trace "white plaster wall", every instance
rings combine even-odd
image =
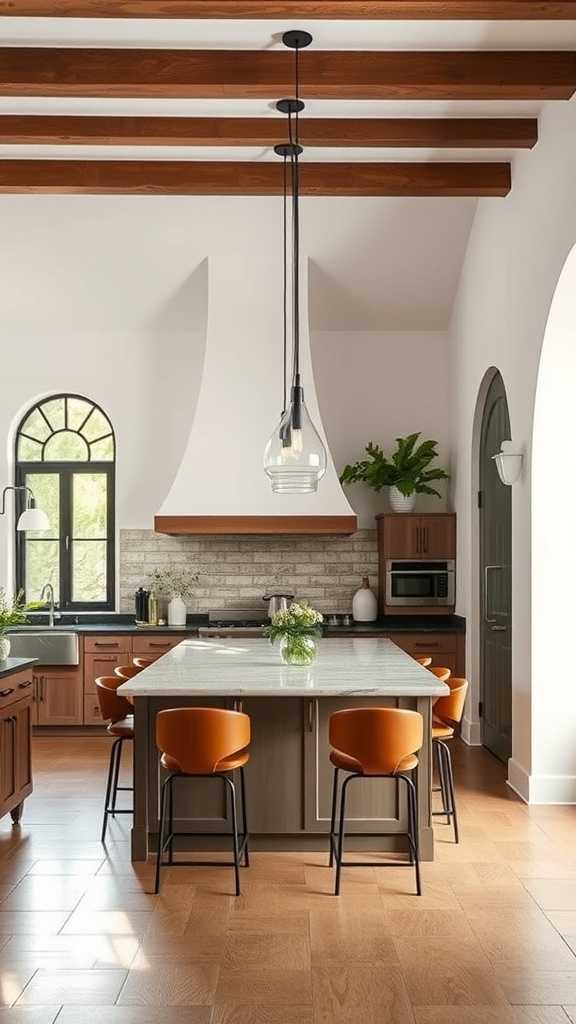
[[[184,451],[196,405],[204,352],[207,309],[207,258],[226,247],[243,266],[262,260],[281,225],[281,201],[151,197],[29,197],[0,197],[0,482],[11,480],[11,430],[24,409],[40,396],[57,391],[77,391],[99,402],[112,419],[118,438],[118,527],[130,529],[149,529],[173,480]],[[364,265],[349,262],[350,253],[362,251],[362,230],[368,230],[371,261],[379,260],[378,280],[387,280],[389,265],[396,264],[399,248],[390,253],[384,228],[393,219],[405,250],[409,242],[401,230],[404,216],[414,219],[403,200],[304,200],[303,249],[322,267],[329,252],[332,289],[312,298],[312,327],[323,319],[322,302],[334,300],[337,270],[343,277],[359,328],[354,332],[312,333],[315,360],[321,408],[337,470],[361,453],[363,444],[373,436],[391,443],[396,433],[421,428],[445,442],[445,396],[441,370],[444,340],[442,333],[362,333]],[[474,203],[456,199],[453,207],[434,200],[417,201],[428,247],[442,223],[446,223],[451,253],[444,276],[436,275],[428,290],[418,276],[419,303],[394,306],[393,314],[375,289],[366,323],[387,326],[387,319],[436,323],[446,305],[454,274],[453,250],[464,247]],[[10,580],[11,523],[0,519],[0,583]],[[367,524],[384,501],[357,490],[352,497]],[[281,279],[277,275],[278,333],[272,331],[268,343],[280,350]],[[230,324],[230,346],[238,346],[238,334]],[[246,385],[250,391],[250,363],[246,357]],[[279,261],[280,245],[270,258]],[[343,385],[351,385],[344,402]]]
[[[380,442],[385,450],[394,450],[395,438],[420,430],[424,437],[438,439],[440,463],[447,467],[449,455],[449,412],[448,335],[441,331],[317,331],[311,336],[317,391],[325,429],[330,440],[338,470],[362,457],[368,441]],[[378,494],[359,484],[345,488],[363,526],[373,526],[373,515],[387,510],[386,492]],[[441,511],[446,507],[446,487],[443,481],[438,487],[443,499],[419,495],[417,507],[422,510]]]
[[[576,168],[576,105],[547,106],[540,120],[540,141],[536,149],[515,160],[512,194],[505,200],[484,200],[479,203],[465,259],[453,317],[451,335],[451,434],[453,441],[452,492],[458,519],[459,570],[457,610],[468,618],[467,653],[472,686],[465,726],[468,736],[477,737],[478,663],[477,519],[472,458],[473,425],[478,392],[486,371],[493,365],[501,371],[507,391],[513,439],[526,443],[527,454],[523,474],[513,490],[513,753],[508,778],[524,797],[537,802],[543,796],[539,781],[553,769],[554,774],[567,776],[556,790],[559,799],[565,798],[567,778],[576,801],[576,784],[571,763],[564,759],[562,771],[553,755],[554,737],[534,713],[533,695],[540,686],[552,692],[556,680],[535,676],[532,662],[531,629],[532,624],[531,445],[535,393],[540,353],[552,297],[565,259],[576,238],[576,204],[573,197]],[[571,707],[558,709],[558,714],[574,714]],[[545,594],[545,599],[556,604],[556,594]],[[558,644],[557,631],[547,641]],[[534,617],[535,631],[543,625]],[[551,520],[547,528],[554,531],[556,524]],[[548,788],[546,800],[555,798]],[[536,743],[539,728],[545,730]]]

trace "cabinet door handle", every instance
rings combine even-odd
[[[438,641],[434,642],[417,642],[413,645],[417,648],[421,648],[428,649],[437,648],[440,646]]]
[[[119,646],[118,642],[109,642],[95,641],[94,646],[97,647],[101,647],[108,648],[117,649]]]
[[[429,550],[428,543],[428,527],[422,527],[423,541],[423,552],[427,554]]]
[[[29,681],[21,683],[18,685],[18,689],[23,690],[30,687],[32,684],[32,680],[29,680]]]
[[[6,688],[8,689],[0,690],[0,697],[7,697],[14,692],[14,688]]]
[[[44,686],[45,678],[46,678],[43,674],[40,678],[40,702],[43,703],[44,701]]]
[[[170,647],[171,646],[170,642],[159,642],[149,641],[149,647],[166,648]]]
[[[315,701],[311,699],[308,703],[308,730],[311,734],[314,730],[315,710]]]
[[[415,529],[416,536],[416,540],[415,549],[417,554],[421,553],[420,552],[420,530],[418,526],[416,526]]]

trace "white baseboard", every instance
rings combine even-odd
[[[514,792],[526,803],[530,803],[530,776],[521,765],[512,758],[508,759],[508,776],[507,783]]]
[[[529,775],[524,768],[511,758],[508,763],[508,784],[523,801],[531,805],[548,805],[552,804],[569,805],[576,804],[576,775]]]
[[[465,717],[462,719],[461,730],[461,738],[467,745],[474,746],[481,746],[481,727],[480,722],[475,722]]]

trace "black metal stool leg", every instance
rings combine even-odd
[[[116,756],[118,745],[120,741],[116,739],[111,747],[110,756],[105,802],[103,822],[101,836],[101,842],[104,843],[106,835],[108,818],[113,780],[115,773]]]
[[[448,787],[447,776],[442,747],[444,745],[438,740],[434,740],[433,744],[436,754],[442,804],[442,812],[435,812],[436,817],[446,815],[446,823],[450,824],[449,790]]]
[[[330,847],[329,852],[329,867],[333,866],[334,859],[333,848],[333,844],[335,832],[335,826],[337,806],[337,795],[339,770],[335,765],[333,775],[332,799],[330,833],[329,842]]]
[[[173,792],[174,776],[170,777],[169,790],[169,808],[168,812],[169,824],[169,832],[170,840],[168,849],[169,853],[169,864],[173,864],[173,847],[174,841],[173,837],[174,827],[174,796]]]
[[[419,855],[418,830],[418,808],[416,787],[412,779],[404,776],[407,785],[409,817],[409,829],[411,836],[414,852],[414,861],[416,880],[417,894],[421,896],[421,885]]]
[[[117,795],[118,791],[121,760],[124,740],[121,736],[118,741],[118,749],[117,753],[112,794],[112,801],[111,812],[113,817],[115,817]]]
[[[345,804],[347,785],[354,776],[350,775],[344,781],[341,788],[340,809],[339,831],[338,838],[338,849],[336,857],[336,866],[335,895],[339,895],[340,891],[340,887],[341,871],[343,855],[343,843],[345,827]]]
[[[244,866],[249,867],[248,833],[245,782],[244,769],[242,766],[240,769],[241,797],[242,805],[242,811],[243,833],[245,842],[244,845]]]
[[[450,813],[453,820],[455,843],[459,844],[459,833],[457,817],[455,793],[454,780],[450,749],[447,744],[442,743],[445,759],[447,780],[450,799]]]
[[[154,892],[158,895],[160,888],[160,871],[163,852],[166,810],[166,799],[168,786],[172,778],[170,775],[163,783],[161,791],[160,823],[159,828],[157,858],[156,864],[155,887]]]
[[[235,888],[237,897],[241,894],[240,886],[239,865],[239,852],[238,835],[237,820],[235,787],[233,781],[228,777],[224,775],[225,783],[229,789],[231,804],[232,826],[232,834],[235,880]]]

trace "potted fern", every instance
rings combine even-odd
[[[13,600],[9,599],[4,588],[0,588],[0,662],[4,661],[9,657],[10,651],[10,640],[7,634],[10,628],[24,623],[26,619],[24,596],[23,590],[16,595]]]
[[[448,479],[448,473],[441,467],[428,468],[438,456],[437,447],[438,442],[431,439],[419,442],[421,434],[418,432],[396,439],[397,448],[388,459],[381,446],[370,442],[366,447],[367,458],[345,467],[340,478],[342,484],[361,482],[378,492],[389,486],[389,501],[393,512],[410,512],[414,510],[417,494],[423,493],[440,497],[438,490],[431,485],[436,481]]]

